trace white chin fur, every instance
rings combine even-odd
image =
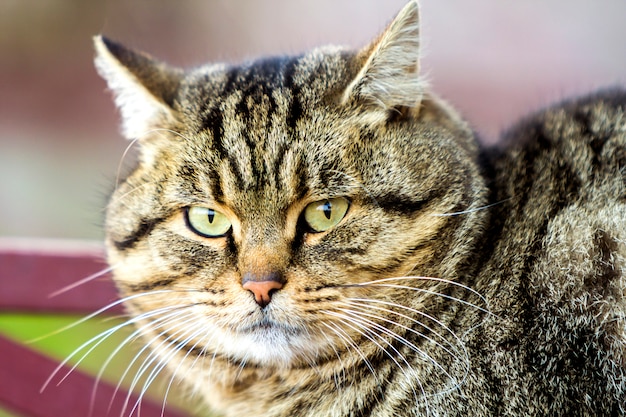
[[[271,367],[289,367],[302,358],[315,359],[321,347],[319,341],[313,340],[307,333],[283,328],[279,326],[271,326],[238,333],[234,333],[219,331],[220,335],[214,339],[219,341],[215,347],[220,352],[228,352],[228,356],[235,358],[242,362],[254,363],[259,365]]]

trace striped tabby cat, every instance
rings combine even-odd
[[[140,144],[139,165],[119,184],[110,201],[106,221],[106,246],[114,277],[127,308],[158,361],[206,401],[207,408],[226,416],[623,416],[626,405],[626,93],[622,91],[603,92],[539,112],[512,129],[497,148],[481,149],[468,125],[454,111],[428,90],[419,73],[418,5],[412,0],[374,43],[356,53],[336,47],[318,48],[300,56],[267,58],[236,66],[213,64],[183,72],[101,37],[96,38],[97,68],[115,94],[125,136]]]

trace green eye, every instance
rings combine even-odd
[[[340,222],[345,216],[349,207],[349,202],[346,198],[340,197],[326,200],[322,200],[309,204],[304,211],[304,218],[310,228],[316,232],[323,232],[329,230]]]
[[[196,233],[205,237],[220,237],[225,235],[231,228],[231,223],[225,215],[218,211],[208,208],[196,206],[192,206],[186,210],[186,218],[189,228]]]

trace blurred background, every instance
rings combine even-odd
[[[118,116],[103,82],[93,70],[91,37],[101,33],[181,67],[196,66],[208,61],[239,61],[269,54],[298,53],[316,45],[332,43],[359,48],[376,36],[404,4],[406,0],[101,0],[0,0],[0,237],[38,237],[101,240],[103,209],[127,142],[118,135]],[[622,0],[528,0],[521,2],[494,0],[422,0],[423,70],[435,90],[464,114],[485,143],[493,143],[501,131],[529,111],[571,95],[626,82],[626,2]],[[27,329],[34,319],[4,316],[5,327]],[[60,327],[58,318],[47,325],[52,329]]]
[[[178,66],[194,66],[209,61],[239,61],[267,54],[297,53],[316,45],[330,43],[361,47],[380,32],[406,0],[187,0],[177,1],[155,0],[0,0],[0,236],[16,236],[101,239],[102,210],[126,143],[118,134],[118,117],[105,86],[93,70],[91,36],[102,33]],[[493,142],[501,130],[526,112],[565,96],[626,80],[626,24],[626,3],[622,0],[529,0],[522,2],[505,2],[498,0],[422,0],[423,67],[435,90],[461,111],[485,141]]]

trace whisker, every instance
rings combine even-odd
[[[154,133],[158,133],[165,132],[173,134],[185,140],[190,141],[192,140],[188,137],[177,131],[167,128],[155,128],[145,132],[145,134]]]
[[[158,346],[153,346],[153,343],[161,338],[167,331],[167,329],[161,332],[145,343],[141,349],[136,353],[134,357],[126,367],[125,371],[120,377],[111,400],[111,404],[126,377],[133,366],[146,350],[151,349],[151,351],[144,360],[143,363],[137,371],[131,383],[122,412],[123,415],[129,404],[131,391],[133,391],[138,382],[139,379],[145,372],[146,367],[150,365],[156,359],[157,355],[156,353],[157,349],[177,335],[181,330],[169,336],[160,342]],[[182,323],[183,324],[196,319],[196,316],[191,312],[177,312],[179,313],[168,320],[168,326],[171,322],[175,322],[179,325],[182,324],[178,322],[181,317],[186,319]],[[143,331],[151,326],[153,324],[148,322]],[[162,325],[155,328],[163,327]]]
[[[373,299],[353,298],[348,299],[354,301],[359,301],[365,303],[376,303],[386,305],[403,309],[414,313],[434,322],[445,330],[463,346],[463,341],[444,323],[432,316],[419,310],[399,304],[387,301]],[[434,334],[438,334],[429,327],[418,320],[415,322],[431,332],[432,330]],[[442,335],[441,337],[445,340]]]
[[[510,200],[512,198],[508,198],[494,203],[479,207],[462,211],[450,213],[441,213],[431,214],[431,216],[440,217],[445,217],[461,215],[468,214],[479,211],[488,209],[495,206],[502,204]]]
[[[57,366],[46,380],[40,389],[40,392],[43,392],[52,380],[65,365],[82,350],[88,346],[96,342],[70,369],[65,375],[57,384],[58,385],[62,383],[76,368],[85,358],[90,353],[105,340],[111,335],[122,328],[133,324],[138,321],[151,316],[151,313],[145,313],[113,327],[89,339],[78,347]],[[65,327],[65,329],[72,327],[72,325]],[[84,319],[78,323],[84,322],[86,320]]]
[[[346,367],[339,353],[335,347],[333,342],[323,330],[324,329],[319,329],[320,332],[328,342],[329,345],[333,351],[340,365],[339,369],[343,376],[343,380],[347,379],[345,373]],[[340,389],[340,384],[339,384],[337,372],[333,371],[333,378],[337,389]]]
[[[135,323],[145,317],[150,317],[150,313],[146,313],[132,318],[125,322],[115,326],[93,337],[82,344],[63,360],[57,366],[46,380],[40,389],[40,392],[43,392],[52,380],[67,363],[81,351],[91,344],[95,343],[70,369],[58,383],[57,385],[62,383],[86,357],[90,353],[99,345],[111,335],[120,329]],[[142,296],[153,295],[156,293],[169,293],[178,291],[164,290],[146,293],[136,294],[116,301],[81,319],[47,335],[34,340],[34,341],[41,340],[52,335],[58,334],[93,318],[112,307],[117,305],[127,300],[138,298]]]
[[[32,344],[63,332],[81,324],[105,312],[110,309],[128,301],[142,297],[151,295],[181,292],[194,292],[198,290],[157,290],[136,294],[119,299],[80,319],[54,331],[30,340],[25,343]]]
[[[213,333],[208,341],[204,342],[206,341],[209,334],[206,327],[204,329],[205,336],[202,338],[188,350],[186,356],[190,354],[195,349],[198,344],[202,344],[203,346],[199,353],[197,354],[189,368],[186,372],[180,379],[183,380],[185,379],[188,373],[198,362],[198,360],[202,357],[201,369],[204,370],[205,361],[208,345],[212,344],[213,340],[217,335],[217,333]],[[214,353],[213,358],[214,358],[217,352],[217,348]],[[210,370],[209,373],[210,376]]]
[[[393,345],[380,335],[374,332],[367,326],[363,324],[363,320],[359,317],[352,317],[332,311],[327,310],[323,310],[320,312],[336,317],[341,322],[355,331],[365,337],[377,346],[400,370],[408,379],[412,379],[406,372],[412,368],[406,359]],[[406,364],[407,368],[404,368],[389,351],[374,339],[373,336],[380,338],[384,342],[391,348],[402,361]],[[423,395],[425,398],[425,390],[418,378],[416,381],[420,387]],[[412,386],[411,388],[417,402],[417,394],[413,388]],[[352,324],[353,324],[363,330],[356,329]]]
[[[199,322],[196,330],[174,347],[170,348],[169,346],[165,348],[171,351],[164,357],[158,363],[151,372],[144,384],[139,399],[140,402],[147,390],[152,383],[175,355],[185,349],[183,349],[188,343],[199,335],[201,335],[205,329]],[[197,341],[192,348],[188,349],[184,356],[180,361],[176,369],[169,380],[164,396],[161,414],[162,417],[165,411],[166,401],[173,381],[177,373],[184,361],[200,341]]]
[[[113,203],[113,202],[117,203],[122,202],[125,198],[143,188],[150,185],[155,184],[155,182],[153,181],[147,181],[149,182],[144,182],[137,186],[129,190],[123,194],[118,196],[119,195],[114,194],[111,199],[109,203],[109,205]],[[102,209],[102,211],[106,211],[106,207]]]
[[[122,166],[123,166],[124,160],[132,147],[139,141],[139,138],[134,138],[125,149],[120,159],[116,173],[116,178],[115,182],[116,188],[116,190],[120,182]]]
[[[136,138],[131,141],[125,149],[120,159],[116,173],[116,180],[115,182],[116,186],[116,190],[120,182],[121,174],[122,167],[125,159],[132,148],[140,141],[143,136],[146,136],[152,133],[166,132],[171,133],[184,139],[189,140],[187,137],[179,132],[166,128],[154,128],[144,132]]]
[[[446,294],[423,288],[412,287],[406,285],[390,284],[374,283],[372,284],[367,284],[367,286],[372,286],[390,288],[400,289],[404,289],[428,294],[440,297],[474,308],[482,312],[487,314],[491,314],[490,311],[477,305],[462,299]],[[359,286],[357,283],[355,286]]]
[[[149,313],[142,315],[142,320],[144,320],[158,315],[162,313],[169,313],[157,318],[138,328],[127,337],[110,353],[105,361],[101,366],[99,371],[96,376],[95,382],[92,391],[92,402],[95,401],[95,397],[97,389],[105,370],[116,355],[126,346],[132,341],[137,339],[139,335],[152,326],[154,329],[167,325],[169,321],[174,319],[180,314],[180,310],[190,307],[194,305],[181,305],[179,306],[170,306],[149,312]],[[114,392],[109,404],[109,411],[117,392],[117,388]],[[158,323],[158,327],[154,325]]]
[[[389,354],[389,353],[385,348],[372,338],[369,334],[373,333],[375,335],[371,330],[356,320],[343,314],[338,313],[333,311],[326,310],[322,310],[321,312],[332,316],[338,319],[342,323],[353,330],[365,337],[373,343],[382,351],[401,369],[403,369],[393,356]],[[363,331],[359,330],[349,323],[353,323],[363,329]],[[400,356],[402,356],[394,347],[390,346]]]
[[[354,287],[376,285],[392,281],[413,280],[433,281],[455,286],[467,291],[476,296],[486,305],[484,309],[474,304],[465,302],[468,305],[488,314],[494,314],[489,311],[489,302],[484,296],[475,290],[463,284],[454,281],[441,278],[421,276],[405,276],[401,277],[395,277],[385,278],[361,283],[340,285],[340,287]],[[432,294],[437,295],[445,296],[454,301],[463,301],[456,298],[435,292],[431,292]],[[407,286],[406,289],[411,289],[421,291],[431,291],[428,290]],[[406,287],[397,287],[401,289]]]
[[[356,352],[366,366],[376,382],[379,386],[383,386],[383,381],[380,381],[380,377],[374,369],[372,364],[349,334],[348,334],[336,323],[332,322],[328,323],[322,322],[322,324],[338,336],[348,350],[351,348]],[[342,371],[345,376],[345,371],[343,368]],[[377,402],[379,401],[377,398]]]
[[[348,302],[350,303],[340,303],[350,307],[357,308],[365,314],[373,318],[377,318],[390,324],[396,325],[411,333],[412,333],[419,337],[431,342],[442,349],[452,357],[461,355],[467,358],[467,352],[464,347],[463,343],[459,343],[463,348],[463,352],[458,351],[452,343],[427,326],[415,319],[401,313],[388,309],[376,306],[372,306],[360,303]],[[446,346],[427,335],[407,326],[401,324],[381,316],[365,313],[366,309],[372,310],[372,309],[399,316],[424,327],[430,332],[438,336],[448,344],[455,352],[450,351]]]
[[[105,340],[115,332],[123,327],[129,326],[133,323],[133,319],[126,322],[121,324],[120,324],[93,337],[82,344],[71,353],[60,363],[57,366],[43,384],[39,390],[40,393],[44,392],[45,390],[54,378],[69,361],[81,351],[93,343],[96,343],[84,353],[81,357],[65,374],[57,383],[57,386],[61,384],[80,364],[89,354]]]
[[[233,384],[235,384],[237,380],[238,382],[247,362],[249,355],[246,351],[246,353],[243,358],[239,361],[238,370],[237,374],[233,380]]]
[[[391,360],[402,370],[402,367],[393,356],[389,354],[383,346],[368,336],[369,333],[380,338],[403,360],[408,367],[411,367],[402,354],[392,345],[378,334],[372,331],[371,328],[363,323],[367,323],[371,325],[375,325],[375,323],[362,318],[356,314],[348,314],[348,315],[330,311],[323,311],[323,313],[332,315],[340,319],[344,323],[367,338],[388,355]],[[361,328],[365,332],[362,332],[355,328],[349,325],[349,323],[353,323]],[[337,309],[340,311],[348,312],[344,309]],[[385,329],[380,326],[379,330]]]
[[[455,352],[450,351],[446,346],[423,334],[401,324],[387,319],[381,316],[365,313],[361,313],[353,312],[356,314],[363,314],[401,327],[413,333],[430,341],[443,350],[452,357],[458,357],[463,365],[464,369],[463,376],[457,379],[453,377],[426,353],[420,350],[434,365],[440,368],[453,381],[455,381],[453,386],[447,390],[438,392],[438,394],[442,394],[450,392],[461,386],[468,376],[471,366],[468,353],[464,343],[449,327],[427,314],[411,308],[398,304],[380,301],[381,300],[356,299],[361,301],[380,303],[389,305],[409,310],[422,315],[434,321],[444,328],[456,341],[461,350],[460,351],[449,341],[429,327],[418,320],[416,320],[411,317],[389,309],[373,306],[367,304],[350,302],[341,304],[353,305],[362,310],[367,309],[374,309],[401,316],[406,318],[415,323],[420,325],[445,341]],[[388,330],[383,327],[384,331]]]
[[[142,388],[133,408],[130,413],[131,416],[134,410],[140,406],[142,400],[150,386],[175,355],[182,350],[183,347],[199,334],[203,327],[201,322],[197,322],[195,328],[187,329],[180,334],[186,338],[180,341],[174,346],[173,346],[178,338],[178,334],[168,345],[163,348],[170,351],[159,359],[155,356],[151,363],[158,359],[158,361],[144,382]],[[197,320],[197,317],[191,317],[193,318],[181,324],[185,324],[191,321]],[[148,364],[141,373],[143,374],[150,364]]]
[[[413,343],[404,337],[371,320],[363,318],[361,315],[384,320],[382,317],[365,313],[360,313],[347,309],[338,309],[341,311],[360,321],[373,327],[386,334],[390,337],[398,341],[426,359],[443,372],[446,376],[452,380],[456,379],[447,372],[445,368],[441,365],[423,350],[418,347]],[[408,367],[412,366],[406,361],[402,355],[404,361]],[[393,321],[385,320],[391,323],[399,325]]]
[[[133,146],[142,139],[139,137],[132,140],[130,144],[127,146],[122,155],[117,169],[115,185],[115,191],[117,191],[120,185],[121,171],[124,164],[124,160]],[[146,181],[148,182],[143,182],[139,185],[119,196],[114,193],[109,204],[110,205],[114,202],[120,202],[128,196],[144,187],[150,185],[155,184],[155,181]],[[180,133],[170,129],[164,128],[156,128],[144,132],[142,136],[145,136],[152,133],[168,132],[187,140],[190,140]],[[102,209],[105,211],[106,207]]]
[[[53,298],[57,296],[73,289],[77,287],[100,277],[114,270],[115,266],[110,266],[86,277],[64,287],[49,294],[47,298]]]
[[[205,336],[201,338],[188,349],[186,353],[172,373],[165,391],[162,404],[161,413],[160,417],[164,417],[167,399],[171,388],[174,381],[179,372],[180,368],[184,362],[188,357],[196,348],[200,343],[205,345],[201,351],[201,355],[205,350],[208,343],[204,343],[205,338],[208,336],[207,330],[205,326],[200,326],[200,328],[193,337],[195,337],[199,334],[205,334]],[[184,380],[188,372],[194,367],[198,360],[199,356],[195,357],[184,376],[180,377],[179,380]],[[211,341],[215,336],[215,334],[211,335]]]
[[[219,348],[215,348],[211,356],[211,360],[209,364],[209,370],[207,374],[207,379],[211,378],[213,369],[213,367]],[[204,371],[205,367],[205,360],[206,356],[203,356],[202,364],[202,368]],[[220,349],[223,348],[224,344],[222,341],[219,347]]]
[[[346,345],[347,350],[351,347],[360,356],[367,367],[372,374],[375,379],[379,379],[378,378],[377,374],[372,365],[363,352],[349,335],[334,323],[328,323],[322,322],[321,324],[327,327],[341,339]],[[331,327],[332,324],[335,327]]]

